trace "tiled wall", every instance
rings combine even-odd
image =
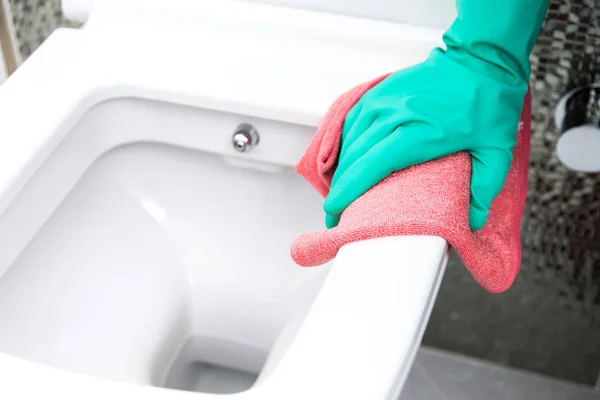
[[[600,0],[553,0],[543,31],[532,57],[534,106],[532,148],[528,201],[522,232],[524,249],[522,271],[512,289],[502,295],[493,295],[483,292],[474,282],[454,254],[448,269],[425,338],[427,344],[554,376],[590,384],[596,381],[600,367],[600,177],[596,174],[585,175],[568,171],[557,160],[555,150],[557,135],[552,119],[553,108],[560,97],[569,89],[584,83],[598,82],[600,73]],[[56,26],[65,23],[60,14],[59,0],[11,0],[22,52],[26,58]]]
[[[69,22],[64,19],[60,7],[60,0],[9,0],[11,7],[21,51],[24,58],[28,57],[48,36],[49,34],[59,26],[70,26]]]

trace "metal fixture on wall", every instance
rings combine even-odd
[[[588,172],[600,172],[600,85],[594,84],[577,88],[568,93],[560,100],[555,113],[555,123],[559,136],[557,143],[557,156],[566,167],[575,171]]]

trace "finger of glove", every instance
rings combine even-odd
[[[360,135],[355,134],[353,142],[349,142],[342,138],[342,152],[340,153],[339,162],[332,181],[334,185],[339,176],[344,173],[347,168],[354,163],[379,142],[393,133],[398,126],[393,118],[388,117],[386,118],[379,118],[373,121],[369,127],[366,123],[356,122],[356,128],[352,127],[352,131],[357,132],[362,131]],[[367,126],[366,130],[362,127]]]
[[[469,215],[469,220],[470,228],[475,231],[483,228],[487,221],[490,209],[493,201],[502,189],[509,171],[512,160],[512,149],[498,148],[491,148],[483,150],[471,152],[472,160],[471,195]]]
[[[341,216],[337,215],[326,214],[325,219],[325,224],[328,230],[329,229],[336,227],[339,223],[340,219],[340,217]]]

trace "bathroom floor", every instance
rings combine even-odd
[[[454,354],[426,347],[422,347],[419,351],[403,392],[399,400],[519,400],[600,400],[600,393],[595,391],[588,387],[554,379],[531,373],[488,363]]]
[[[477,286],[454,251],[450,257],[445,275],[424,338],[424,343],[429,346],[467,355],[500,364],[594,386],[598,378],[600,362],[600,306],[557,295],[567,284],[556,271],[539,272],[527,265],[523,265],[514,285],[508,292],[498,295],[490,295]],[[540,273],[544,278],[536,278]],[[540,279],[538,284],[532,283]]]

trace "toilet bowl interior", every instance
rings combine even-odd
[[[56,145],[0,218],[0,321],[0,351],[26,359],[77,372],[115,380],[201,392],[231,393],[250,389],[259,375],[269,374],[263,367],[271,350],[282,332],[306,313],[327,275],[328,267],[301,270],[289,257],[289,244],[300,233],[322,228],[321,199],[291,168],[310,139],[314,128],[140,99],[112,99],[83,112],[57,134]],[[230,141],[236,127],[242,122],[252,124],[260,134],[260,144],[248,154],[237,153]]]

